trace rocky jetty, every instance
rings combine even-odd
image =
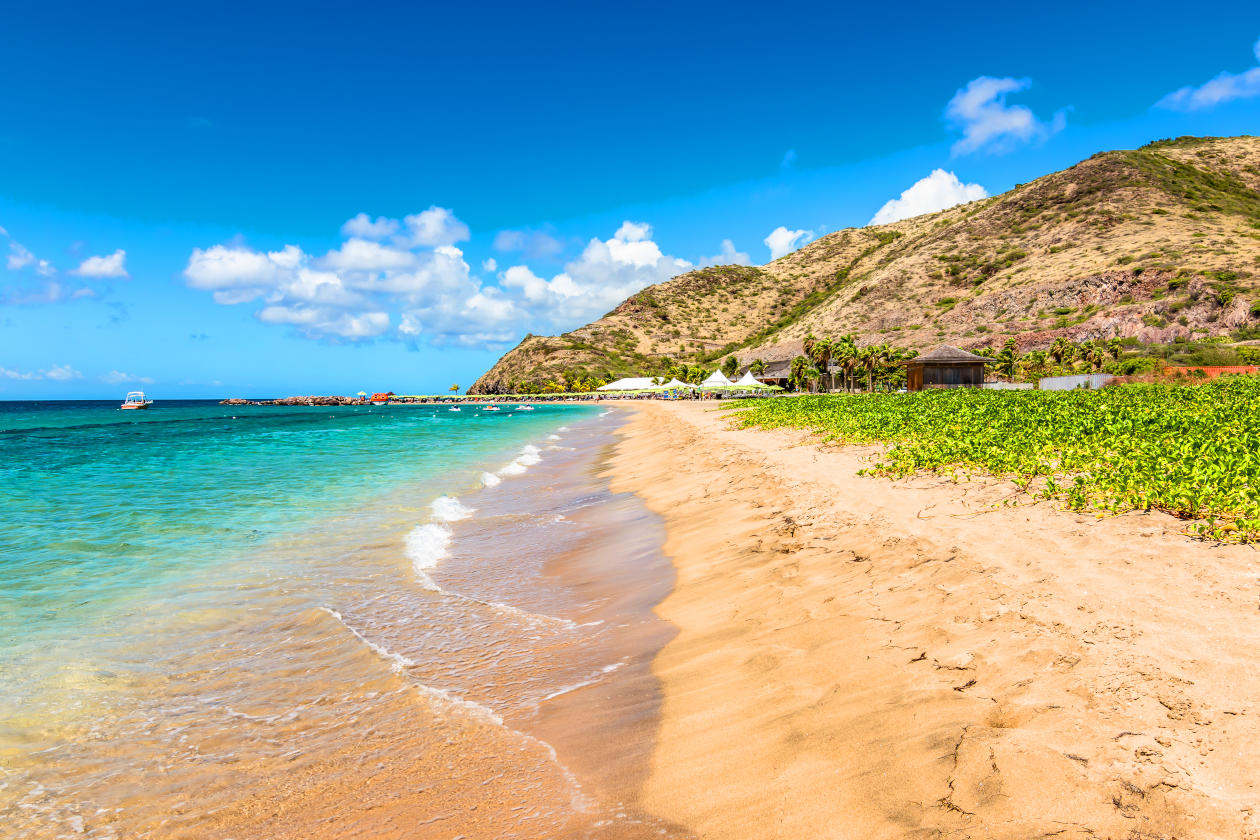
[[[321,396],[309,395],[307,396],[293,396],[269,400],[251,400],[240,398],[232,398],[221,401],[220,405],[265,405],[288,406],[331,406],[364,405],[368,404],[367,400],[356,397],[340,396]]]

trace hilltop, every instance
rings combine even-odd
[[[883,343],[921,349],[944,342],[971,349],[1015,339],[1021,351],[1046,348],[1060,335],[1076,342],[1117,337],[1153,343],[1229,336],[1260,324],[1260,137],[1182,138],[1154,142],[1139,149],[1105,152],[997,196],[896,223],[836,231],[762,267],[724,266],[696,270],[636,293],[598,321],[557,337],[528,336],[475,383],[470,393],[510,392],[521,383],[543,383],[570,372],[606,377],[661,370],[668,361],[713,365],[732,353],[743,363],[796,356],[805,335],[855,334],[860,344]]]

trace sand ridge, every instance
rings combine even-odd
[[[680,629],[653,666],[664,694],[662,719],[643,805],[707,838],[1060,837],[1260,837],[1254,812],[1260,801],[1260,709],[1258,552],[1191,541],[1163,514],[1134,514],[1102,521],[1040,505],[994,508],[1013,488],[998,482],[891,481],[857,476],[861,452],[821,448],[801,433],[736,430],[710,405],[637,404],[612,462],[614,491],[635,491],[667,521],[666,552],[677,566],[677,586],[657,611]]]

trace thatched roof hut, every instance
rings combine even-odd
[[[949,345],[942,345],[927,353],[904,361],[907,371],[907,390],[917,391],[929,388],[978,387],[984,383],[984,367],[993,360]]]

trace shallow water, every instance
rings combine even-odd
[[[658,701],[649,661],[670,632],[649,611],[669,588],[669,567],[659,555],[660,525],[633,498],[611,495],[596,470],[615,418],[587,406],[543,406],[530,413],[448,413],[437,407],[323,408],[233,407],[163,403],[146,412],[124,413],[102,404],[0,404],[0,511],[6,524],[0,543],[0,837],[404,837],[677,836],[683,833],[635,810],[633,797],[646,765]]]

